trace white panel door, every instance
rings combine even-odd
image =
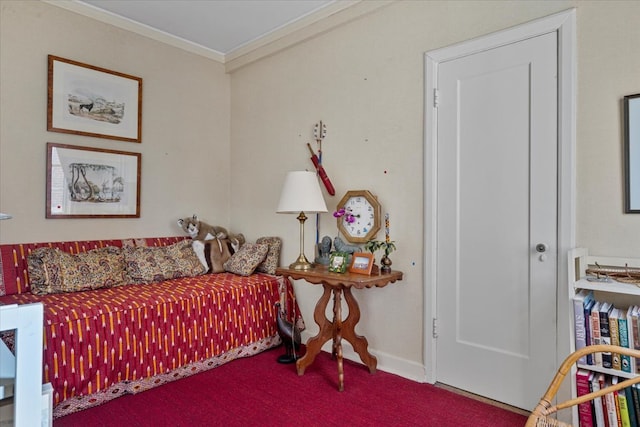
[[[557,218],[557,33],[550,33],[519,42],[441,63],[438,67],[437,152],[437,268],[436,291],[437,332],[436,369],[437,381],[525,409],[533,409],[555,372],[556,338]]]

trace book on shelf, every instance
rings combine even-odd
[[[600,308],[599,313],[600,342],[600,344],[607,345],[611,345],[611,340],[609,318],[610,313],[613,308],[610,302],[603,302]],[[611,352],[602,352],[602,366],[605,368],[612,368],[612,356]]]
[[[637,417],[636,412],[635,406],[633,398],[633,387],[629,386],[624,389],[628,411],[629,415],[630,427],[638,427]]]
[[[609,427],[609,413],[608,409],[609,405],[606,398],[606,395],[601,397],[601,407],[603,414],[603,420],[602,425],[598,424],[599,427]],[[597,375],[598,390],[604,389],[607,385],[605,378],[605,374],[601,373]],[[615,425],[610,427],[616,427]]]
[[[590,383],[590,379],[594,376],[593,372],[588,371],[584,369],[578,369],[576,372],[576,391],[578,397],[589,393],[591,388]],[[580,423],[580,427],[593,427],[593,412],[591,402],[586,402],[579,404],[578,411]]]
[[[597,397],[592,400],[593,404],[593,418],[596,426],[601,427],[607,427],[604,416],[604,411],[601,397]],[[605,376],[602,374],[596,374],[594,371],[590,377],[591,383],[591,391],[600,391],[600,380],[599,376],[601,375]]]
[[[620,346],[619,322],[620,314],[620,309],[613,307],[609,314],[609,322],[610,344],[616,346]],[[621,370],[621,357],[620,353],[612,352],[611,354],[612,368],[616,370]]]
[[[591,323],[591,345],[596,345],[601,344],[600,325],[599,314],[602,303],[597,300],[592,307],[590,315]],[[597,353],[593,353],[594,357],[594,365],[598,366],[602,366],[602,353],[598,352]]]
[[[618,404],[619,412],[619,424],[623,427],[631,427],[630,415],[628,407],[628,403],[625,390],[623,389],[617,391]]]
[[[635,339],[633,335],[633,316],[634,306],[630,306],[627,310],[627,318],[628,340],[628,347],[635,350]],[[630,371],[635,373],[636,369],[636,361],[634,357],[629,357],[630,363]]]
[[[608,418],[608,423],[610,427],[616,427],[620,424],[619,403],[617,397],[617,391],[611,391],[607,393],[606,392],[605,396]],[[617,377],[605,377],[605,388],[611,385],[617,383]]]
[[[630,307],[631,313],[630,317],[631,319],[632,336],[633,344],[633,348],[640,351],[640,338],[638,318],[639,307],[634,305],[631,309]],[[640,358],[635,358],[635,364],[633,372],[640,374]]]
[[[584,306],[585,318],[585,338],[587,345],[593,344],[592,342],[591,323],[590,314],[593,306],[596,302],[593,298]],[[593,352],[586,355],[586,363],[589,365],[595,365]]]
[[[630,348],[629,344],[630,336],[628,326],[628,310],[620,310],[618,321],[619,341],[619,346],[626,348]],[[631,373],[631,368],[632,358],[628,355],[620,355],[621,361],[621,370],[624,372]]]
[[[640,389],[638,388],[638,384],[633,384],[635,385],[630,386],[632,397],[633,404],[636,416],[636,421],[639,427],[640,425]]]
[[[587,344],[587,335],[586,326],[585,309],[593,299],[593,291],[582,289],[575,295],[573,300],[574,306],[574,323],[575,349],[578,350],[585,347]],[[579,359],[578,363],[587,364],[587,357],[584,356]]]
[[[616,391],[611,391],[600,397],[595,398],[588,402],[589,406],[581,404],[577,406],[579,427],[640,427],[640,384],[635,384]],[[588,393],[597,392],[607,387],[618,384],[626,379],[617,376],[590,371],[589,368],[578,368],[575,375],[576,397],[582,396]]]

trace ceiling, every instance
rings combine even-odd
[[[82,3],[97,10],[106,11],[117,16],[207,49],[224,56],[244,46],[262,38],[338,1],[336,0],[83,0],[76,3]]]

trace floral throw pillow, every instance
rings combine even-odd
[[[282,244],[282,240],[278,237],[262,237],[257,239],[256,243],[265,243],[269,245],[269,248],[266,257],[264,261],[258,265],[255,271],[269,274],[274,275],[278,266],[279,260]]]
[[[126,284],[130,281],[125,268],[123,255],[120,248],[114,247],[104,247],[77,254],[71,254],[56,248],[43,247],[32,251],[27,260],[31,292],[38,295],[57,293],[72,292],[111,287]]]
[[[207,269],[200,261],[197,256],[192,247],[191,240],[183,240],[172,245],[157,247],[125,247],[123,250],[127,271],[131,279],[132,283],[154,283],[176,278],[197,276],[206,273]]]
[[[267,254],[269,248],[269,244],[259,243],[245,243],[238,251],[234,253],[228,261],[223,264],[225,271],[244,276],[248,276],[252,274],[259,264],[263,262]]]

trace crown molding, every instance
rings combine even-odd
[[[245,46],[239,48],[225,55],[225,69],[228,74],[242,67],[267,56],[271,55],[361,17],[395,2],[399,0],[339,0],[317,11],[266,35]]]
[[[40,0],[45,3],[65,9],[79,14],[155,40],[216,61],[225,64],[225,55],[222,53],[195,43],[186,40],[151,27],[93,6],[85,3],[81,3],[75,0]]]
[[[40,0],[46,3],[117,27],[216,61],[225,65],[226,72],[230,73],[253,62],[316,36],[393,3],[399,0],[339,0],[332,3],[327,6],[268,33],[226,54],[216,51],[118,15],[76,0]]]

